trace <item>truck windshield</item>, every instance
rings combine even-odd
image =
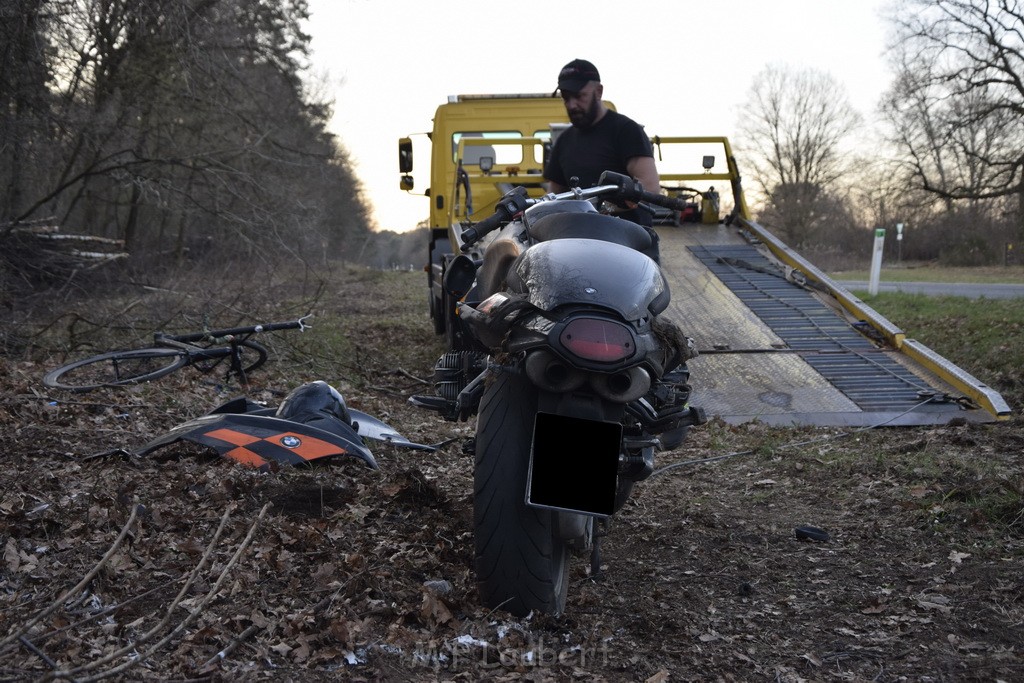
[[[452,137],[452,147],[453,161],[458,161],[457,157],[459,142],[464,139],[471,140],[481,140],[481,142],[466,142],[463,146],[463,165],[478,165],[481,157],[490,157],[494,164],[518,164],[523,162],[523,149],[521,144],[509,144],[482,142],[486,140],[505,138],[521,138],[522,134],[517,131],[489,131],[485,132],[455,132]]]

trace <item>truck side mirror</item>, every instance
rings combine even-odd
[[[493,169],[494,165],[494,161],[493,157],[489,156],[481,156],[479,159],[479,167],[482,173],[487,174]]]
[[[705,170],[710,171],[714,167],[715,163],[715,155],[707,155],[703,156],[702,165]]]
[[[400,179],[400,189],[406,191],[412,191],[414,188],[414,178],[410,175],[403,175]]]
[[[402,174],[410,174],[413,170],[413,151],[412,142],[409,137],[399,139],[399,169]]]

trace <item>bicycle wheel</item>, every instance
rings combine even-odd
[[[111,352],[91,357],[68,364],[51,371],[43,377],[43,382],[46,387],[81,392],[88,391],[107,386],[118,386],[149,381],[162,377],[189,363],[185,350],[161,348],[143,349]]]
[[[232,362],[231,350],[223,347],[212,347],[198,352],[192,351],[191,356],[191,363],[204,374],[212,371],[224,362],[228,362],[227,376],[234,374],[240,374],[240,379],[244,381],[249,372],[260,367],[267,361],[268,351],[263,345],[251,340],[244,340],[237,343],[239,365],[237,369],[231,366]]]

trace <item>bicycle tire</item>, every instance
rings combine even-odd
[[[242,380],[251,371],[260,367],[267,361],[269,350],[261,344],[251,340],[243,340],[238,343],[242,364]],[[211,347],[198,352],[194,351],[190,353],[191,357],[190,361],[198,370],[204,373],[209,373],[225,361],[231,362],[230,348],[220,347]],[[248,355],[243,353],[246,348],[256,353],[255,357],[250,361]],[[204,352],[211,352],[211,357],[203,358]],[[232,370],[229,366],[228,375],[232,374]]]
[[[159,348],[141,349],[109,352],[70,363],[48,372],[43,378],[43,384],[50,388],[81,392],[89,391],[104,387],[129,385],[150,381],[174,372],[189,363],[187,352],[181,349]]]

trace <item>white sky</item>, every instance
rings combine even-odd
[[[348,151],[374,210],[377,228],[404,232],[428,216],[428,199],[400,191],[396,141],[402,136],[429,131],[435,108],[454,93],[553,92],[558,70],[574,57],[592,60],[600,71],[605,95],[619,111],[643,124],[652,136],[726,135],[733,139],[738,109],[746,100],[755,75],[767,65],[815,68],[829,73],[845,86],[851,104],[869,119],[890,78],[883,56],[888,27],[879,13],[889,0],[586,0],[564,3],[514,3],[485,0],[309,0],[314,75],[321,77],[336,106],[331,128]],[[415,176],[417,193],[429,185],[429,159],[417,149]]]

